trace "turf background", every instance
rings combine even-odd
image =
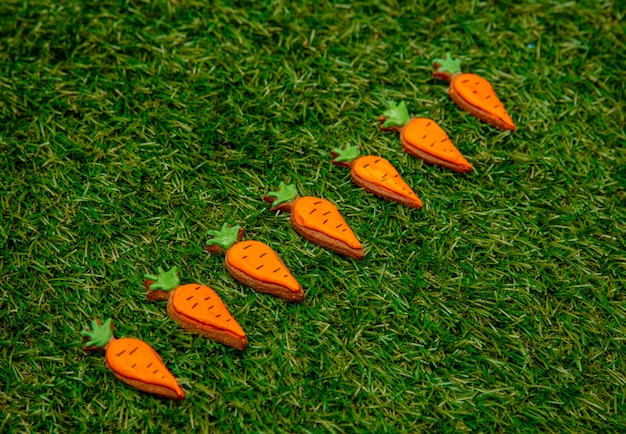
[[[625,217],[626,187],[624,64],[624,5],[613,1],[420,2],[369,1],[299,5],[294,2],[62,1],[3,1],[0,10],[0,432],[595,432],[623,430],[626,395]],[[250,347],[243,353],[182,332],[167,316],[164,304],[146,302],[140,280],[158,266],[179,266],[183,282],[204,282],[217,290],[249,335]],[[117,336],[140,337],[154,346],[189,395],[179,404],[147,396],[115,380],[101,356],[82,353],[80,333],[94,317],[115,319]],[[205,254],[206,233],[226,221],[243,225],[247,237],[265,241],[278,251],[306,289],[305,303],[295,306],[254,292],[232,280],[219,257]],[[270,213],[261,196],[282,181],[295,182],[302,194],[322,196],[336,203],[365,244],[366,259],[358,264],[306,242],[290,228],[287,215]],[[403,152],[396,135],[379,131],[377,119],[389,101],[406,100],[411,114],[435,118],[476,169],[467,176],[426,165]],[[459,110],[448,97],[445,83],[432,79],[432,61],[448,52],[463,58],[463,69],[489,78],[519,127],[516,133],[500,132]],[[349,142],[389,159],[426,203],[421,212],[386,202],[354,186],[346,169],[331,166],[329,150]]]

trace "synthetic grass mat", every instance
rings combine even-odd
[[[576,432],[618,431],[626,424],[625,187],[624,3],[607,1],[439,2],[314,2],[72,1],[4,1],[0,6],[0,385],[0,432]],[[247,332],[250,344],[243,353],[184,332],[167,316],[165,304],[146,301],[142,275],[178,265],[183,283],[201,282],[215,289]],[[124,385],[105,367],[103,354],[84,354],[80,334],[94,317],[114,319],[117,337],[138,337],[153,345],[185,390],[188,398],[180,403],[161,400]],[[305,301],[297,306],[253,291],[230,278],[220,256],[204,252],[208,232],[225,222],[242,225],[246,238],[265,241],[277,251],[305,289]],[[365,246],[366,258],[357,263],[305,241],[290,227],[288,214],[271,213],[262,196],[283,181],[295,183],[302,194],[324,197],[335,202]],[[406,100],[410,114],[434,118],[475,168],[463,176],[425,163],[404,153],[395,134],[380,132],[378,118],[390,101]],[[460,110],[447,96],[447,85],[432,78],[432,61],[448,53],[463,59],[463,70],[489,78],[519,128],[513,133],[499,131]],[[353,185],[348,170],[331,165],[330,149],[352,143],[390,160],[425,203],[421,212],[382,200]]]

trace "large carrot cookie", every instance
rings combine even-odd
[[[450,82],[449,93],[452,100],[462,109],[470,113],[476,117],[500,129],[515,131],[516,127],[513,121],[489,81],[479,75],[461,72],[461,60],[448,56],[444,59],[434,59],[435,70],[434,77]]]
[[[410,118],[406,105],[404,101],[398,104],[390,103],[389,109],[382,114],[379,118],[382,130],[399,132],[401,143],[406,152],[431,164],[435,164],[459,172],[468,172],[472,169],[471,165],[453,144],[443,129],[434,121],[428,118]]]
[[[413,208],[422,208],[422,201],[401,177],[393,165],[387,160],[381,157],[369,155],[365,156],[360,156],[360,152],[358,146],[353,146],[349,145],[342,148],[336,148],[332,150],[333,160],[333,164],[349,167],[351,170],[351,177],[356,184],[368,191],[389,200],[394,201]]]
[[[210,287],[196,283],[181,285],[177,273],[177,266],[166,272],[159,266],[157,275],[146,274],[144,284],[147,291],[147,299],[155,301],[168,301],[167,308],[168,316],[179,323],[184,330],[197,333],[215,341],[244,351],[247,346],[248,340],[243,329],[230,313],[218,294]]]
[[[290,220],[293,227],[298,233],[311,242],[328,249],[348,256],[357,260],[363,259],[364,253],[360,242],[335,205],[325,199],[308,196],[300,197],[294,185],[281,182],[278,191],[270,192],[263,199],[272,204],[271,211],[277,210],[291,213]]]
[[[230,226],[224,223],[220,231],[213,230],[209,231],[210,238],[207,242],[206,250],[213,254],[226,251],[225,260],[225,265],[229,273],[240,282],[262,293],[270,294],[292,302],[301,302],[304,298],[304,293],[301,286],[288,269],[275,251],[266,244],[255,240],[241,241],[243,230],[238,226]]]
[[[113,334],[113,323],[111,319],[107,319],[103,325],[97,320],[92,321],[92,331],[84,331],[80,334],[89,339],[84,348],[87,351],[105,350],[106,366],[113,371],[114,376],[123,382],[140,390],[162,397],[177,400],[185,399],[185,394],[174,377],[164,364],[156,351],[144,341],[133,338],[122,338],[116,339]]]

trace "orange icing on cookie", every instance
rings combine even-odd
[[[472,166],[468,162],[453,144],[443,129],[433,120],[426,118],[412,118],[401,132],[403,138],[407,143],[421,151],[448,162],[471,169]]]
[[[389,161],[383,158],[375,156],[363,156],[354,161],[352,169],[358,176],[364,180],[374,184],[389,191],[414,201],[421,203],[420,199],[416,195],[410,187],[406,184],[397,171]]]
[[[498,118],[505,123],[514,127],[513,121],[506,110],[489,81],[478,75],[469,73],[464,73],[456,76],[452,83],[454,91],[464,100],[471,105],[492,115]]]
[[[204,325],[227,331],[239,337],[244,337],[245,333],[243,329],[232,316],[219,296],[215,291],[206,286],[198,284],[187,284],[178,287],[172,295],[170,300],[174,309],[180,314],[192,320]]]
[[[300,292],[301,286],[286,267],[275,251],[265,244],[258,241],[251,240],[237,243],[232,246],[226,253],[226,260],[230,265],[254,279],[264,282],[279,285],[285,287],[294,292]]]
[[[363,247],[336,207],[329,201],[321,198],[306,196],[296,200],[292,213],[297,223],[306,228],[319,232],[344,243],[354,249],[359,249]]]
[[[108,346],[106,352],[106,361],[109,367],[118,374],[129,379],[140,381],[149,384],[166,388],[175,391],[180,398],[184,397],[184,393],[171,373],[163,363],[160,357],[152,347],[143,341],[133,338],[120,338],[112,341]]]

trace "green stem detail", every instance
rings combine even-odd
[[[359,157],[360,153],[358,145],[347,145],[342,148],[336,148],[331,151],[338,156],[332,161],[339,163],[344,162],[351,162],[355,160],[355,159]]]
[[[82,336],[89,337],[90,340],[86,343],[85,347],[95,346],[98,348],[103,348],[112,340],[113,334],[111,329],[111,325],[112,319],[108,318],[103,325],[99,325],[96,319],[92,320],[91,327],[92,331],[82,331],[81,334]]]
[[[169,291],[178,287],[180,283],[177,272],[178,271],[176,265],[166,272],[162,267],[157,267],[158,273],[157,275],[149,274],[144,275],[145,278],[155,282],[149,286],[151,290],[158,290]]]
[[[439,72],[447,72],[453,75],[461,72],[461,59],[455,59],[448,53],[445,58],[441,59],[436,59],[432,62],[438,65],[437,69]]]
[[[292,201],[296,198],[298,193],[295,184],[286,184],[283,182],[281,182],[278,191],[268,192],[267,196],[271,198],[275,198],[274,202],[272,202],[272,207],[275,207],[283,203],[287,203]]]
[[[225,251],[238,241],[238,235],[240,230],[240,226],[236,225],[231,227],[225,222],[222,227],[219,231],[213,230],[208,230],[208,235],[212,237],[207,242],[207,246],[216,245],[222,247]]]
[[[383,123],[383,127],[387,128],[396,126],[399,127],[403,127],[409,120],[409,115],[407,107],[405,102],[402,101],[398,104],[391,102],[389,104],[389,108],[383,114],[384,118],[386,118],[385,122]]]

